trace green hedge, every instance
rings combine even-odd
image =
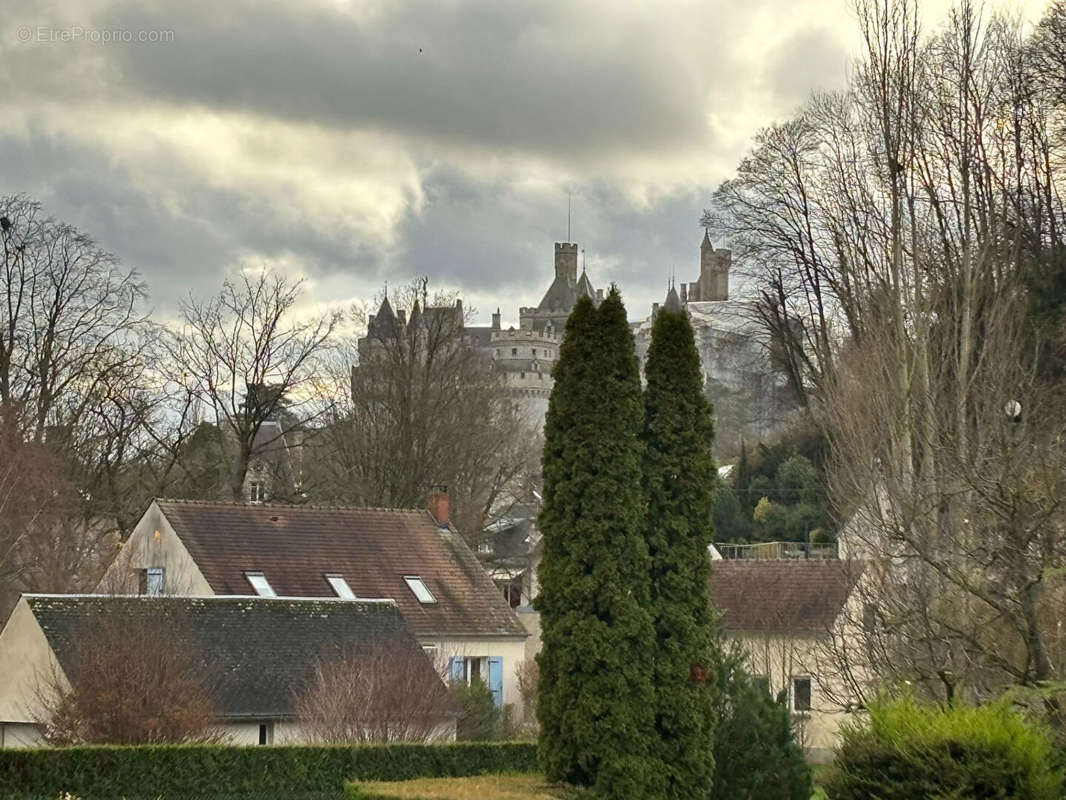
[[[500,772],[530,772],[538,770],[535,743],[497,743],[397,744],[388,745],[235,747],[211,745],[114,747],[104,746],[22,750],[0,750],[0,798],[57,797],[63,790],[74,793],[84,800],[138,799],[186,800],[197,797],[283,797],[340,796],[346,780],[401,780],[420,777],[457,777]]]
[[[960,705],[948,707],[928,706],[909,699],[872,703],[867,721],[845,725],[834,763],[823,786],[832,800],[911,800],[915,798],[934,798],[938,800],[1057,800],[1062,797],[1062,773],[1056,766],[1049,730],[1012,710],[1004,701],[976,708]]]

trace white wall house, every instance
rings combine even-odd
[[[238,595],[344,599],[369,598],[391,599],[422,645],[456,678],[479,678],[488,684],[498,704],[521,704],[515,671],[525,658],[526,630],[458,532],[449,524],[447,496],[439,493],[430,497],[430,510],[349,508],[195,501],[157,500],[149,507],[100,584],[99,592],[205,596]]]

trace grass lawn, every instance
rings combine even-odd
[[[347,784],[345,796],[351,800],[577,800],[584,795],[581,791],[573,788],[546,784],[542,776],[526,774],[491,775],[461,778],[418,779],[394,782],[360,782]],[[817,785],[811,800],[822,800],[827,797]],[[816,785],[820,773],[825,769],[815,771]]]
[[[392,782],[357,782],[346,785],[346,796],[352,800],[575,800],[584,794],[574,788],[547,785],[542,776],[525,774],[489,775],[461,778],[420,779]]]

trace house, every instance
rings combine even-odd
[[[337,658],[373,661],[375,648],[386,648],[390,658],[402,658],[408,670],[424,670],[417,684],[444,696],[438,708],[447,707],[447,690],[392,601],[239,597],[75,595],[22,595],[0,636],[0,748],[40,745],[41,741],[35,722],[42,717],[42,687],[54,686],[54,674],[63,686],[76,679],[85,647],[92,647],[102,621],[120,631],[139,630],[141,625],[162,626],[181,651],[194,659],[196,673],[217,678],[212,688],[218,728],[228,741],[237,744],[299,743],[307,739],[294,714],[295,697],[307,684],[316,666]],[[455,716],[438,712],[429,723],[441,738],[455,738]]]
[[[729,636],[739,641],[749,656],[752,673],[775,697],[784,691],[797,725],[797,737],[812,762],[829,760],[840,724],[854,704],[848,683],[830,652],[839,641],[857,641],[849,622],[856,617],[850,609],[862,571],[861,563],[836,559],[765,560],[761,559],[725,559],[713,561],[711,584],[712,603],[722,612],[724,628]]]
[[[431,510],[301,506],[159,499],[150,505],[101,583],[98,591],[155,595],[311,597],[392,599],[423,647],[441,661],[453,679],[486,681],[499,705],[520,702],[515,670],[524,659],[527,632],[459,533],[450,525],[448,495],[437,493],[430,496]]]
[[[483,540],[479,544],[477,554],[497,587],[530,635],[525,644],[525,658],[532,661],[541,646],[539,616],[532,606],[533,599],[539,591],[537,572],[543,549],[543,538],[537,525],[537,517],[540,507],[540,496],[534,490],[526,501],[514,503],[501,515],[483,528]]]

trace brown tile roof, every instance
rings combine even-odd
[[[839,615],[850,592],[861,572],[861,566],[854,562],[834,560],[745,560],[715,560],[712,565],[711,592],[713,603],[723,614],[724,627],[731,632],[786,633],[820,633],[829,629]]]
[[[462,538],[453,530],[440,528],[426,510],[325,507],[168,500],[156,501],[216,594],[253,595],[245,571],[262,572],[278,595],[289,597],[335,597],[325,575],[341,574],[358,598],[392,598],[417,636],[526,636],[526,631]],[[410,575],[419,576],[438,601],[433,604],[420,604],[403,579]]]

